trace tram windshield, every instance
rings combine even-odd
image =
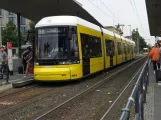
[[[147,48],[143,48],[143,52],[149,52],[149,49]]]
[[[40,59],[68,59],[77,58],[79,57],[78,53],[78,49],[77,32],[76,27],[66,26],[68,27],[56,27],[40,28],[36,31],[38,31],[38,56],[36,56]]]

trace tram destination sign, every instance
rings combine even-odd
[[[38,29],[38,34],[60,34],[61,32],[61,34],[66,32],[66,31],[65,27],[59,27],[55,28],[44,28]]]

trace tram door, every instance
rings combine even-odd
[[[113,65],[113,55],[110,55],[110,67],[114,66]]]
[[[110,65],[111,68],[113,66],[114,58],[113,60],[114,56],[114,52],[115,54],[114,50],[115,50],[114,46],[114,42],[111,40],[106,40],[106,44],[107,54],[109,56],[110,60],[109,59]]]
[[[125,57],[125,61],[127,61],[127,54],[126,49],[126,45],[124,43],[124,51]]]
[[[82,53],[82,65],[83,69],[82,67],[83,72],[83,76],[86,76],[90,74],[90,53],[88,43],[88,36],[84,34],[81,34],[81,39]]]

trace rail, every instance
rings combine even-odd
[[[130,96],[126,105],[125,108],[122,109],[122,113],[120,119],[121,120],[129,120],[130,118],[130,113],[131,107],[134,103],[135,105],[135,116],[134,120],[144,120],[144,103],[146,103],[146,97],[147,87],[149,83],[149,63],[151,62],[146,61],[144,65],[137,81]]]

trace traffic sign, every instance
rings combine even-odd
[[[12,42],[7,42],[8,49],[12,49]]]

